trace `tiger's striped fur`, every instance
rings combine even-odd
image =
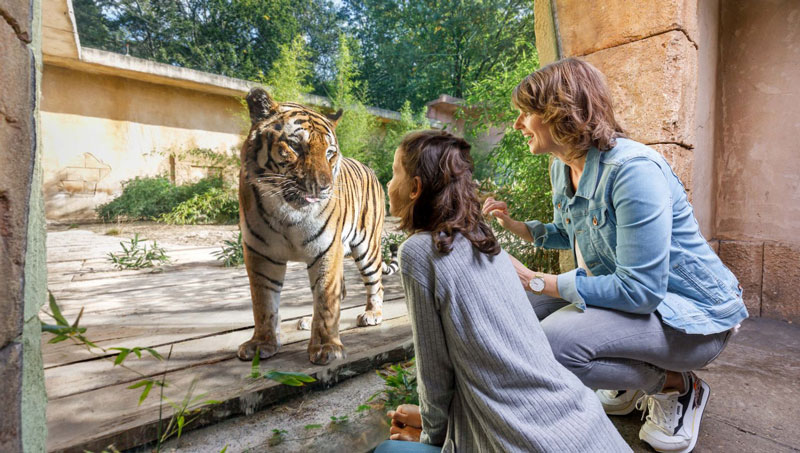
[[[341,156],[334,130],[341,112],[330,118],[293,103],[276,103],[261,88],[253,88],[247,97],[252,126],[241,152],[240,189],[240,226],[243,234],[245,262],[250,283],[255,325],[253,338],[240,346],[237,354],[240,359],[251,360],[258,350],[262,359],[274,355],[280,346],[280,326],[279,305],[287,261],[306,262],[314,301],[310,343],[307,350],[312,363],[323,364],[345,355],[338,331],[340,302],[344,295],[343,258],[350,253],[360,271],[367,290],[366,311],[358,316],[358,326],[375,325],[381,323],[383,298],[382,271],[391,272],[382,261],[381,242],[385,201],[384,191],[372,170],[357,161]]]

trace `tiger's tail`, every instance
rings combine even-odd
[[[391,275],[395,273],[399,269],[398,252],[398,244],[390,244],[389,248],[391,253],[391,260],[389,264],[382,262],[382,275]]]

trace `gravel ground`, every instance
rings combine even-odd
[[[375,407],[368,411],[356,412],[357,408],[365,403],[369,397],[383,388],[383,380],[375,373],[365,373],[342,382],[327,390],[312,392],[250,415],[235,418],[184,433],[179,443],[175,440],[168,441],[162,448],[162,452],[187,453],[219,453],[224,447],[227,453],[288,452],[340,452],[357,453],[368,452],[388,436],[388,428],[382,410]],[[152,445],[131,450],[127,453],[142,453],[154,451]],[[331,422],[331,417],[347,417],[347,421],[339,424]],[[282,431],[280,443],[275,441],[274,430]]]

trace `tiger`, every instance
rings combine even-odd
[[[252,360],[257,352],[262,360],[276,354],[281,345],[279,307],[281,291],[288,261],[305,262],[313,297],[313,313],[310,324],[311,337],[307,349],[311,363],[323,365],[346,355],[339,333],[340,303],[345,294],[343,275],[343,259],[349,254],[354,260],[367,290],[366,310],[357,317],[357,326],[373,326],[381,323],[384,290],[381,277],[396,270],[396,247],[392,252],[393,263],[389,267],[383,261],[381,242],[385,213],[385,197],[383,188],[372,170],[358,161],[342,156],[335,132],[342,110],[332,115],[323,115],[296,103],[274,101],[263,88],[250,89],[246,99],[252,126],[242,146],[239,186],[240,218],[245,266],[249,280],[255,326],[252,338],[239,346],[237,356],[243,360]]]

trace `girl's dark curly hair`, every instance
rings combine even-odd
[[[411,133],[405,136],[399,147],[403,152],[401,162],[409,178],[419,177],[421,181],[421,192],[411,209],[407,210],[401,221],[401,228],[410,231],[430,231],[437,249],[441,253],[449,253],[452,249],[452,243],[455,233],[459,232],[471,242],[475,248],[488,255],[497,255],[501,249],[492,231],[481,215],[481,205],[477,195],[477,186],[473,179],[474,166],[470,153],[471,146],[463,139],[443,131],[427,130]]]

